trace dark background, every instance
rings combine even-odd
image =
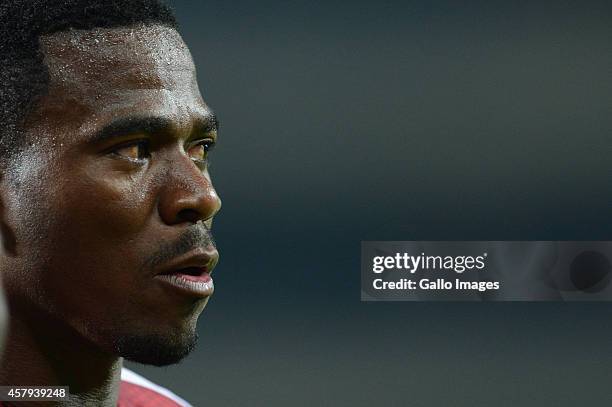
[[[559,2],[353,1],[172,1],[197,65],[202,94],[221,119],[220,140],[210,168],[224,206],[214,225],[222,260],[215,272],[216,293],[199,321],[200,347],[185,362],[167,369],[128,365],[199,406],[597,406],[612,402],[612,305],[605,303],[360,303],[360,241],[367,240],[612,240],[612,139],[612,7],[609,3]]]

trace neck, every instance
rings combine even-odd
[[[13,307],[11,311],[9,333],[0,369],[0,385],[38,386],[69,386],[70,400],[58,404],[64,406],[96,404],[102,406],[116,406],[122,363],[122,359],[104,352],[64,323],[46,315],[34,317]],[[32,402],[33,405],[41,406],[40,402]]]

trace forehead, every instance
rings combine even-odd
[[[56,85],[67,84],[82,86],[87,85],[93,86],[100,85],[99,79],[112,80],[115,86],[137,87],[139,84],[149,86],[151,81],[158,82],[162,85],[172,85],[171,79],[186,80],[193,73],[194,67],[189,50],[178,33],[172,28],[156,25],[142,25],[135,27],[101,28],[90,30],[73,30],[60,32],[41,37],[40,43],[50,75],[51,83]]]
[[[42,120],[56,127],[75,127],[85,131],[93,129],[87,128],[126,115],[143,115],[183,117],[196,114],[204,114],[207,109],[200,95],[197,85],[194,66],[189,50],[176,30],[161,25],[142,25],[131,27],[105,28],[86,30],[70,30],[40,37],[40,45],[49,74],[49,90],[39,103],[39,115],[35,115],[34,122]]]

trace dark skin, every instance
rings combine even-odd
[[[0,280],[0,359],[4,348],[4,344],[6,336],[6,330],[8,315],[7,316],[6,301],[4,295],[4,290],[2,282]]]
[[[40,38],[51,80],[48,92],[27,119],[27,142],[23,152],[10,162],[1,182],[2,218],[6,249],[0,264],[11,311],[9,335],[0,374],[1,384],[38,385],[69,385],[73,398],[67,405],[93,401],[98,405],[116,406],[122,356],[129,357],[131,352],[150,348],[150,354],[130,357],[148,363],[161,364],[177,362],[193,345],[197,319],[209,299],[209,295],[191,295],[166,284],[155,276],[178,259],[191,256],[210,273],[219,259],[209,234],[213,217],[220,208],[220,201],[212,185],[207,166],[207,155],[217,139],[216,119],[200,95],[190,54],[178,33],[171,28],[155,25],[60,32]],[[133,349],[123,344],[126,337],[131,339]]]

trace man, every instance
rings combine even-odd
[[[3,243],[0,265],[10,311],[9,334],[0,371],[0,385],[70,386],[70,405],[177,405],[172,395],[150,392],[145,381],[126,371],[123,376],[133,384],[121,383],[122,358],[159,366],[178,362],[192,350],[196,341],[196,321],[213,291],[210,273],[219,259],[210,232],[212,219],[221,206],[207,170],[208,155],[217,140],[217,121],[199,93],[192,57],[177,31],[171,10],[156,0],[65,0],[59,1],[15,0],[1,2],[0,90],[2,126],[1,133],[0,229]]]

